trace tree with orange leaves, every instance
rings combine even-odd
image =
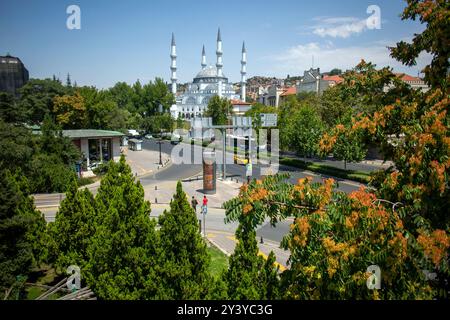
[[[410,0],[402,18],[418,19],[427,24],[424,32],[415,36],[411,45],[401,41],[392,51],[392,56],[411,66],[424,49],[433,55],[432,63],[425,68],[425,79],[431,88],[427,93],[412,89],[397,81],[393,72],[385,68],[379,72],[363,72],[368,63],[363,61],[353,73],[348,74],[342,86],[350,95],[363,94],[360,101],[361,113],[353,117],[348,131],[366,135],[366,139],[380,145],[385,155],[394,161],[395,166],[375,176],[373,182],[374,190],[361,189],[348,195],[333,190],[333,183],[313,184],[308,180],[300,180],[296,186],[283,182],[286,176],[272,176],[257,184],[253,182],[242,189],[239,197],[225,204],[228,220],[239,220],[244,216],[251,221],[254,229],[269,217],[273,224],[290,216],[295,217],[290,232],[283,240],[282,246],[291,251],[290,268],[281,275],[282,297],[300,299],[427,299],[448,297],[450,272],[448,261],[450,220],[447,212],[450,205],[449,183],[450,147],[448,107],[449,103],[448,73],[449,61],[448,37],[449,3],[443,0]],[[328,152],[334,148],[342,125],[338,125],[324,135],[320,144],[322,150]],[[381,290],[370,290],[366,284],[372,275],[367,273],[367,267],[374,264],[381,268]],[[380,84],[390,87],[389,92],[377,91],[373,95],[369,87]],[[252,196],[262,187],[267,195],[257,200]],[[364,108],[364,104],[371,105],[375,108]],[[397,96],[389,93],[398,92]]]
[[[405,228],[402,215],[396,206],[377,198],[375,194],[363,188],[348,194],[334,190],[335,182],[331,179],[325,180],[323,184],[313,183],[311,178],[301,179],[295,185],[285,182],[287,175],[274,175],[260,181],[254,181],[241,188],[239,197],[231,200],[225,204],[228,220],[236,220],[245,225],[248,230],[253,230],[268,218],[274,224],[288,217],[294,218],[290,231],[282,240],[282,248],[290,250],[289,269],[281,274],[281,297],[288,299],[430,299],[439,295],[435,284],[429,280],[423,270],[431,270],[438,268],[448,273],[447,261],[450,238],[445,231],[436,231],[430,234],[423,230],[417,237]],[[367,272],[367,268],[372,265],[378,265],[381,270],[381,290],[370,290],[367,286],[367,281],[372,274]]]

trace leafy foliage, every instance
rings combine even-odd
[[[345,169],[348,162],[358,162],[364,159],[367,152],[363,139],[363,135],[359,131],[350,129],[339,123],[330,134],[326,133],[324,135],[320,141],[320,148],[323,154],[333,153],[334,158],[344,161]]]
[[[401,16],[403,20],[414,20],[419,19],[421,23],[427,24],[425,30],[421,33],[415,34],[411,44],[404,41],[398,42],[395,47],[391,48],[391,56],[408,66],[416,65],[416,60],[421,52],[425,51],[431,54],[433,58],[430,65],[426,66],[424,70],[426,82],[435,87],[447,88],[449,80],[449,75],[448,71],[450,66],[449,58],[450,54],[450,49],[448,45],[450,41],[450,27],[448,22],[450,19],[450,5],[448,1],[444,0],[435,0],[431,1],[423,0],[407,0],[408,5],[405,8]]]
[[[232,113],[232,106],[230,101],[226,97],[222,98],[216,95],[210,99],[208,104],[207,109],[204,114],[205,117],[211,117],[214,125],[224,125],[228,123],[228,118]]]
[[[5,92],[0,92],[0,119],[8,123],[19,123],[23,122],[27,120],[27,111],[23,107],[23,106],[18,103],[13,95],[9,93]]]
[[[83,97],[77,92],[73,95],[69,95],[59,96],[55,97],[53,103],[54,105],[53,110],[56,116],[56,121],[66,129],[77,129],[84,128],[87,123],[87,113],[85,103]]]
[[[258,249],[256,239],[256,232],[252,229],[247,229],[241,223],[236,231],[236,238],[238,241],[234,252],[229,259],[229,268],[223,275],[223,279],[227,289],[227,297],[232,300],[247,300],[274,299],[278,298],[279,292],[279,284],[278,269],[274,267],[275,257],[272,251],[266,262],[258,253]]]
[[[158,297],[157,263],[159,254],[158,236],[155,230],[156,222],[150,219],[150,203],[144,200],[144,191],[139,182],[135,182],[131,170],[122,156],[119,164],[111,162],[108,172],[102,180],[95,201],[96,210],[96,230],[87,249],[89,260],[85,273],[87,282],[100,299],[140,299]]]
[[[170,204],[170,211],[165,210],[163,214],[159,218],[159,223],[161,227],[159,232],[160,238],[160,246],[162,250],[161,271],[161,286],[164,293],[163,297],[167,299],[203,299],[208,294],[208,290],[212,279],[208,272],[210,261],[206,245],[199,232],[198,221],[195,213],[182,189],[181,182],[178,182],[175,194]]]
[[[26,178],[19,173],[12,175],[9,170],[0,170],[0,277],[0,294],[3,296],[8,289],[18,281],[18,276],[27,276],[33,267],[37,266],[40,262],[46,259],[47,251],[46,253],[45,221],[41,213],[35,209],[32,198],[30,197]]]
[[[292,114],[286,128],[285,129],[291,150],[295,150],[299,155],[312,157],[318,153],[318,143],[322,135],[324,129],[323,124],[316,110],[307,105],[303,105],[296,111]]]
[[[43,80],[35,79],[30,79],[19,91],[21,97],[19,103],[24,110],[29,110],[29,121],[34,124],[40,124],[44,119],[46,115],[53,115],[54,105],[54,98],[57,96],[62,96],[68,92],[68,89],[62,85],[59,81],[47,79]]]
[[[69,265],[78,265],[83,271],[88,261],[87,248],[95,231],[95,219],[96,213],[95,208],[94,197],[87,189],[81,190],[77,190],[77,185],[76,180],[72,180],[67,190],[65,199],[61,202],[60,207],[56,215],[54,223],[50,223],[49,228],[52,240],[53,253],[55,260],[55,265],[59,270],[64,272]]]
[[[419,236],[415,236],[404,227],[403,214],[387,207],[371,193],[363,189],[348,194],[334,191],[334,181],[330,179],[321,183],[311,183],[312,178],[300,179],[296,185],[283,182],[287,175],[268,176],[264,181],[255,181],[242,187],[238,198],[232,200],[226,204],[228,220],[239,220],[241,227],[244,223],[250,227],[246,234],[252,234],[254,228],[268,218],[274,224],[290,215],[294,217],[289,234],[283,239],[282,246],[290,251],[290,269],[281,274],[281,290],[284,298],[305,299],[396,299],[431,298],[437,295],[436,283],[428,282],[422,270],[430,270],[437,267],[448,275],[448,266],[446,262],[450,240],[443,230],[432,233],[422,230]],[[376,263],[382,270],[382,290],[368,290],[366,284],[371,274],[366,272],[367,267]],[[249,254],[255,250],[248,246],[245,254]],[[428,245],[429,253],[423,248]]]

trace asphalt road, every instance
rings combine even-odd
[[[202,147],[195,145],[190,146],[186,144],[172,145],[169,141],[165,141],[161,146],[161,151],[171,155],[173,164],[169,168],[157,173],[139,178],[143,185],[154,183],[156,181],[173,181],[186,179],[195,175],[202,175],[202,169],[201,159],[202,151]],[[293,167],[279,165],[279,172],[286,172],[290,174],[289,182],[295,184],[301,178],[308,176],[312,176],[314,182],[321,182],[327,176],[310,172],[305,172]],[[226,170],[227,178],[237,179],[241,182],[246,180],[246,169],[245,165],[233,164],[233,154],[227,151]],[[359,188],[361,184],[337,178],[333,178],[338,182],[338,190],[348,193],[353,191]],[[257,179],[261,178],[261,170],[269,166],[257,163],[253,165],[252,177]],[[159,146],[155,140],[145,140],[141,146],[145,149],[159,151]],[[216,150],[216,158],[218,163],[217,168],[217,176],[219,177],[222,173],[222,150]],[[184,149],[177,153],[182,156],[185,151],[187,155],[184,159],[186,163],[178,163],[182,160],[176,160],[175,152]],[[174,155],[172,151],[176,147]]]
[[[174,146],[169,141],[165,141],[161,146],[161,151],[171,155],[172,161],[172,165],[167,168],[157,172],[139,177],[140,182],[144,186],[154,184],[161,181],[165,182],[170,181],[184,180],[196,175],[200,176],[202,172],[201,156],[203,147],[202,146],[181,144]],[[275,228],[266,223],[257,230],[257,236],[270,241],[280,242],[284,235],[289,232],[289,226],[291,222],[289,219],[278,223]],[[49,195],[38,195],[37,202],[45,208],[39,209],[44,212],[49,220],[52,221],[57,210],[60,201],[65,195],[54,194]],[[240,183],[245,180],[246,169],[244,165],[233,164],[233,154],[228,152],[226,169],[227,177],[234,179],[238,179]],[[312,176],[315,182],[321,182],[325,177],[322,175],[301,171],[296,168],[280,165],[279,172],[288,172],[290,175],[289,182],[296,183],[298,179],[308,176]],[[208,216],[208,225],[224,231],[231,232],[236,226],[223,224],[223,214],[216,217]],[[337,179],[338,183],[338,190],[346,192],[350,192],[359,188],[360,184],[352,182]],[[159,151],[159,146],[155,140],[145,140],[141,146],[145,149]],[[261,169],[268,166],[260,163],[253,165],[253,178],[261,178]],[[181,163],[177,156],[172,152],[175,147],[174,152],[183,150],[190,154],[190,160],[188,155],[185,159],[185,163]],[[221,163],[222,157],[222,150],[216,150],[217,155],[216,159]],[[219,163],[217,175],[219,177],[222,171],[222,165]],[[196,159],[198,163],[192,163]],[[98,190],[91,190],[95,193]]]

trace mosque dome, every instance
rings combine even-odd
[[[194,82],[198,82],[196,81],[195,80],[198,80],[208,78],[217,78],[217,68],[214,66],[209,66],[199,72],[197,74],[194,79],[194,81]],[[222,72],[222,79],[226,79],[226,77]]]

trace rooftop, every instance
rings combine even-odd
[[[418,77],[411,76],[407,74],[401,73],[395,73],[395,75],[401,79],[401,80],[406,82],[407,81],[422,81],[422,79]]]
[[[117,131],[100,130],[92,129],[77,129],[75,130],[64,130],[62,131],[64,136],[74,139],[75,138],[87,138],[116,137],[120,137],[126,135],[122,133]]]
[[[344,80],[341,76],[337,75],[333,75],[331,76],[325,76],[324,75],[323,80],[328,81],[333,81],[337,84],[342,83]]]
[[[289,87],[280,95],[283,96],[294,95],[298,92],[297,91],[295,86],[291,87]]]
[[[251,105],[251,103],[246,102],[236,99],[232,99],[230,100],[232,105]]]
[[[208,78],[217,77],[217,69],[215,66],[211,66],[211,65],[207,67],[199,72],[195,77],[195,79],[200,78]],[[221,77],[226,78],[226,77],[223,73]]]

